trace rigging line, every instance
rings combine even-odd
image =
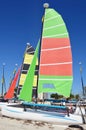
[[[72,62],[65,62],[61,63],[57,63],[45,64],[40,64],[40,66],[46,66],[57,65],[70,64],[72,64]]]
[[[48,49],[43,49],[40,51],[46,51],[57,50],[69,48],[72,46],[66,46],[64,47],[54,48],[50,49],[52,48]]]
[[[45,28],[43,31],[51,29],[58,27],[65,26],[65,24],[59,24],[57,25]]]
[[[43,36],[43,38],[47,38],[52,37],[50,38],[54,37],[59,36],[64,36],[69,34],[67,33],[62,33],[64,34],[59,34],[53,35]]]

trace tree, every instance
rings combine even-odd
[[[58,99],[63,98],[63,96],[62,95],[58,95],[56,92],[55,94],[51,94],[51,98]]]
[[[77,99],[81,98],[80,97],[79,94],[76,94],[75,97]]]
[[[80,98],[79,94],[74,95],[74,93],[73,95],[71,92],[70,97],[67,98],[67,100],[74,99],[79,99]],[[63,96],[62,95],[58,95],[56,92],[55,94],[51,94],[51,98],[58,99],[63,98]]]

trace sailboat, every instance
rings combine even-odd
[[[38,82],[37,92],[39,93],[43,93],[54,92],[66,96],[64,97],[68,97],[70,94],[73,79],[72,72],[72,57],[70,43],[69,36],[67,31],[66,26],[60,14],[53,9],[52,8],[48,8],[48,6],[49,5],[45,4],[45,13],[43,19],[43,26],[42,37],[39,41],[32,60],[29,70],[28,70],[26,78],[22,88],[20,92],[19,99],[24,101],[23,104],[25,106],[30,106],[34,109],[23,108],[17,107],[7,106],[2,109],[2,115],[14,118],[21,119],[31,120],[48,122],[61,123],[68,123],[66,124],[75,123],[83,123],[83,120],[81,116],[79,115],[71,114],[67,112],[68,113],[56,112],[47,111],[50,109],[63,109],[69,110],[65,107],[67,106],[58,106],[43,104],[38,104],[36,100],[36,103],[31,103],[32,101],[32,92],[34,77],[36,63],[38,55],[39,47],[40,49],[40,54]],[[46,111],[38,108],[48,108]],[[41,46],[40,44],[41,42]]]
[[[14,77],[13,81],[12,81],[10,86],[7,92],[4,97],[4,99],[12,99],[14,96],[14,91],[16,87],[17,82],[20,74],[20,67],[19,69],[15,76]]]
[[[5,97],[3,97],[6,102],[0,102],[0,109],[1,111],[4,106],[9,104],[9,101],[7,101],[14,98],[14,91],[16,87],[16,83],[17,84],[20,73],[20,69],[19,67],[18,72],[17,71],[12,81],[11,80],[10,88],[9,86],[7,93],[3,96]],[[11,102],[10,104],[12,104]]]
[[[21,71],[19,80],[17,92],[17,97],[19,95],[22,88],[24,84],[26,76],[28,71],[33,58],[35,50],[34,49],[30,44],[31,43],[27,43],[27,44],[24,54],[22,63],[21,67]],[[32,91],[33,94],[33,98],[36,92],[37,82],[38,68],[38,60],[36,63],[36,67],[34,76],[33,87],[33,93]]]
[[[18,100],[18,95],[20,94],[20,90],[22,89],[27,73],[27,71],[28,71],[32,60],[34,55],[35,50],[34,49],[30,44],[31,43],[27,43],[27,44],[24,54],[22,64],[17,73],[16,72],[16,67],[13,72],[13,76],[11,80],[10,85],[7,92],[4,97],[3,99],[5,100],[5,104],[4,102],[0,102],[0,108],[1,110],[3,106],[8,105],[17,105],[18,103],[18,105],[22,102]],[[38,66],[38,59],[37,59],[35,72],[34,77],[33,87],[33,91],[32,94],[33,92],[32,96],[33,94],[33,98],[36,92],[37,82]],[[16,83],[18,86],[16,87]],[[15,90],[15,88],[16,89],[16,93]]]

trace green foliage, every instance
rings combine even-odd
[[[79,94],[76,94],[75,97],[77,99],[81,98],[80,97]]]
[[[55,94],[51,94],[51,98],[58,99],[63,98],[63,96],[62,95],[58,95],[56,92]]]
[[[51,98],[58,99],[63,98],[63,96],[62,95],[58,95],[56,92],[55,94],[51,94]],[[66,99],[79,99],[80,98],[79,94],[74,95],[74,94],[71,93],[69,98]]]

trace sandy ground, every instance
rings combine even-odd
[[[4,117],[0,117],[0,130],[63,130],[67,127],[65,126],[64,125],[61,129],[60,126],[57,126],[53,124],[50,124],[38,122],[27,121],[12,119]]]
[[[64,125],[55,124],[51,124],[40,122],[27,121],[23,120],[11,119],[12,118],[2,117],[0,114],[0,130],[66,130],[67,127],[64,123]],[[74,129],[67,129],[68,130],[78,130],[80,129],[76,129],[72,128]],[[84,129],[85,130],[86,130],[86,125],[83,125]]]

